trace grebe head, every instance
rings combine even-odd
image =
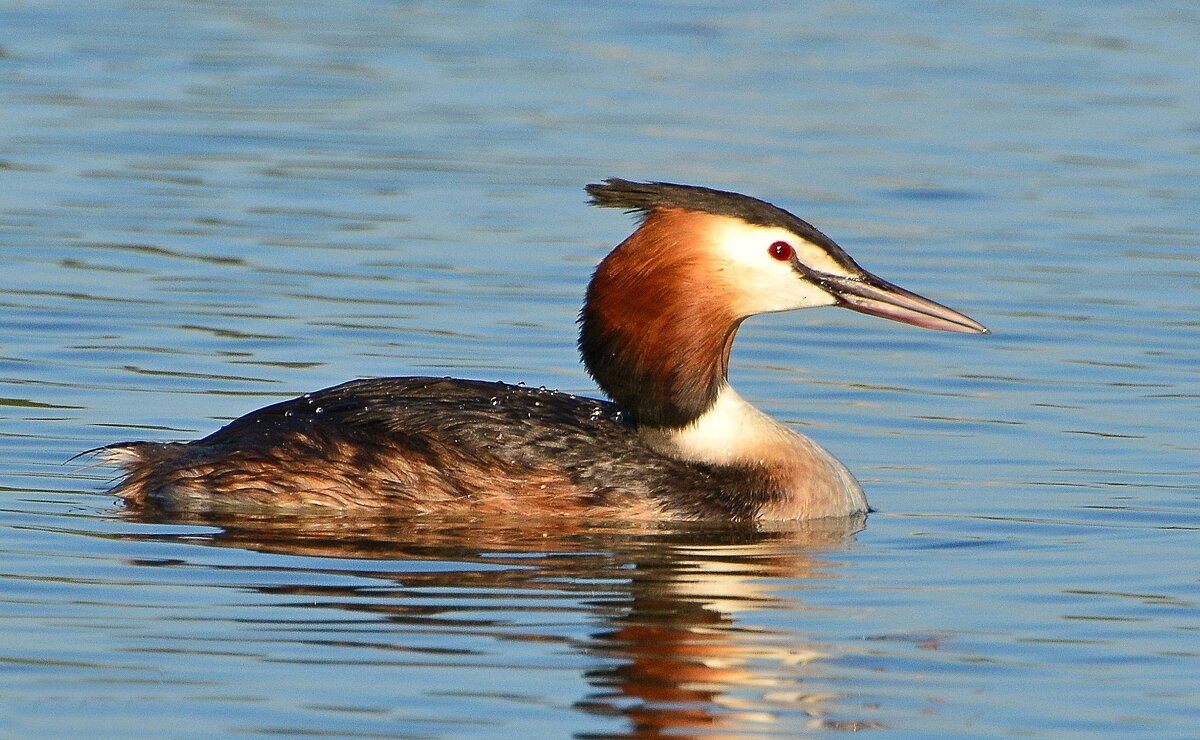
[[[835,305],[929,329],[968,333],[988,333],[985,327],[967,316],[883,280],[862,269],[840,246],[807,222],[767,202],[736,193],[669,183],[637,183],[614,178],[586,187],[594,205],[622,208],[640,215],[641,226],[602,261],[590,283],[581,316],[580,348],[586,367],[603,390],[641,425],[670,428],[687,426],[711,408],[726,385],[729,356],[735,334],[743,319],[759,313]]]

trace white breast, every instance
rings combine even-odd
[[[847,468],[829,452],[812,440],[782,425],[744,400],[732,387],[725,384],[712,407],[694,422],[680,429],[641,428],[642,438],[656,451],[675,458],[718,465],[750,465],[766,467],[780,482],[786,482],[790,495],[762,512],[762,519],[806,519],[857,514],[867,511],[867,503],[861,487]]]

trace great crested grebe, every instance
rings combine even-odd
[[[835,305],[925,328],[964,333],[988,333],[986,328],[969,317],[870,275],[825,234],[785,210],[742,194],[668,183],[638,183],[614,178],[586,187],[593,204],[638,213],[641,226],[602,261],[589,284],[580,318],[579,346],[586,369],[612,402],[501,383],[446,378],[404,377],[356,380],[253,411],[206,437],[187,443],[125,442],[102,448],[126,473],[112,491],[132,503],[180,513],[228,512],[263,507],[318,507],[398,513],[499,513],[653,520],[789,520],[850,515],[868,511],[863,490],[846,467],[818,444],[768,417],[740,397],[726,380],[731,347],[742,320],[759,313]]]

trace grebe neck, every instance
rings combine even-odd
[[[791,456],[797,434],[755,407],[740,396],[729,384],[725,383],[720,388],[714,401],[708,410],[688,424],[680,427],[640,426],[639,431],[643,439],[656,450],[675,458],[720,465],[767,464],[778,458],[786,459]]]
[[[597,383],[639,426],[675,428],[690,424],[710,410],[726,384],[732,342],[744,317],[735,313],[697,243],[706,238],[703,219],[680,209],[658,209],[599,265],[591,281],[580,317],[580,350],[586,367]]]

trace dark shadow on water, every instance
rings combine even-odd
[[[792,629],[743,623],[738,615],[773,610],[805,610],[795,591],[840,578],[834,557],[862,528],[865,518],[800,523],[774,527],[687,525],[624,526],[553,519],[487,519],[239,516],[235,518],[172,519],[130,512],[128,516],[143,521],[217,527],[208,534],[193,529],[135,537],[322,559],[301,561],[292,584],[274,571],[271,584],[253,587],[264,594],[304,597],[306,607],[373,615],[396,627],[398,632],[441,630],[448,636],[440,648],[419,647],[429,659],[477,654],[455,648],[468,637],[553,643],[586,660],[582,675],[593,689],[584,697],[541,697],[552,703],[568,701],[579,711],[596,717],[623,718],[629,727],[611,736],[655,737],[664,734],[766,732],[821,728],[860,729],[879,725],[844,715],[846,705],[828,706],[841,698],[819,680],[821,662],[835,656]],[[370,578],[372,586],[314,585],[313,572]],[[565,620],[598,626],[583,640],[562,632]],[[466,685],[458,695],[465,701],[489,696],[487,687]],[[794,615],[782,621],[793,624],[804,619]]]

